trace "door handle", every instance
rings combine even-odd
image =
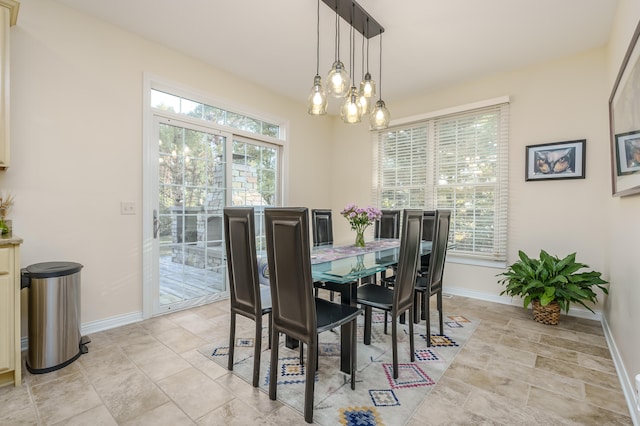
[[[155,240],[158,236],[158,234],[160,227],[160,222],[158,218],[158,214],[157,210],[154,209],[153,212],[153,237]]]

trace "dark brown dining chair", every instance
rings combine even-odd
[[[230,294],[230,329],[228,363],[228,370],[233,370],[234,358],[236,314],[252,319],[255,323],[254,362],[253,371],[253,386],[257,388],[259,379],[262,333],[262,316],[269,313],[269,337],[271,337],[271,317],[272,307],[269,287],[259,285],[259,277],[256,254],[255,231],[255,220],[253,208],[241,207],[229,207],[224,209],[224,225],[226,252]],[[269,338],[269,348],[272,343]]]
[[[375,222],[374,229],[374,234],[376,238],[399,238],[400,234],[401,210],[381,210],[381,218]]]
[[[311,209],[313,246],[329,245],[333,243],[332,213],[330,209]]]
[[[374,233],[375,238],[396,238],[394,239],[400,238],[401,210],[394,209],[392,210],[381,210],[381,218],[375,222]],[[389,267],[394,271],[393,275],[388,276],[385,270],[380,273],[380,279],[382,284],[386,286],[392,286],[395,279],[396,264]],[[375,279],[367,281],[375,283]]]
[[[431,346],[430,311],[429,307],[430,296],[437,295],[437,307],[439,314],[439,331],[442,336],[443,332],[443,313],[442,290],[443,275],[448,244],[451,214],[451,210],[436,210],[435,217],[435,222],[434,237],[432,241],[432,248],[430,256],[428,269],[425,274],[417,279],[415,287],[416,299],[421,295],[423,316],[426,320],[426,334],[427,346]]]
[[[422,241],[433,241],[435,229],[435,210],[429,210],[423,212],[423,224]],[[431,254],[421,255],[420,263],[419,274],[424,274],[428,270],[430,255]]]
[[[332,213],[332,211],[328,209],[312,209],[311,211],[312,233],[313,243],[314,247],[333,244]],[[315,297],[319,297],[319,289],[323,288],[328,290],[330,295],[330,300],[334,301],[334,291],[329,288],[331,284],[321,281],[314,282],[315,292]]]
[[[422,210],[408,209],[404,213],[401,240],[397,270],[397,278],[393,289],[374,284],[366,284],[357,288],[357,302],[365,307],[365,317],[364,344],[369,346],[371,339],[372,308],[380,309],[391,313],[392,333],[393,369],[393,378],[398,379],[397,327],[398,317],[409,310],[409,320],[410,356],[412,363],[415,359],[414,350],[413,321],[413,314],[414,292],[419,259],[422,230]]]
[[[305,384],[304,417],[306,422],[311,423],[313,419],[314,384],[318,360],[318,334],[338,327],[344,324],[350,324],[350,357],[351,389],[355,389],[356,353],[356,320],[362,310],[354,306],[334,303],[327,300],[313,297],[313,292],[308,225],[308,212],[306,208],[265,208],[265,227],[271,291],[273,304],[272,333],[269,385],[269,398],[274,401],[277,395],[279,334],[282,333],[307,345],[307,360]]]

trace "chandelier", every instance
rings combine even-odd
[[[322,0],[328,7],[335,11],[335,58],[326,80],[326,89],[322,82],[322,78],[319,73],[320,13],[320,0],[317,0],[316,44],[316,74],[313,80],[313,86],[308,99],[308,112],[312,115],[326,115],[328,103],[328,97],[337,98],[341,101],[340,109],[342,121],[348,124],[360,123],[363,118],[368,120],[372,129],[379,130],[387,128],[389,124],[390,114],[381,96],[382,52],[381,38],[385,29],[354,0]],[[378,90],[379,98],[374,107],[373,100],[376,94],[376,85],[369,71],[369,43],[370,39],[378,36],[380,41],[380,62]],[[349,59],[350,73],[346,68],[339,55],[340,47],[340,18],[344,19],[349,24],[350,30],[349,40],[350,48],[350,55]],[[362,34],[362,69],[363,77],[358,87],[355,78],[355,32]],[[365,61],[365,39],[366,41],[366,70],[364,65]]]

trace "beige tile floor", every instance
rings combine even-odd
[[[199,353],[197,348],[228,336],[228,300],[208,305],[175,313],[91,335],[90,352],[63,369],[45,375],[31,375],[24,369],[24,386],[0,388],[0,425],[50,425],[223,425],[295,425],[305,423],[300,414],[256,389]],[[618,378],[599,322],[562,316],[559,326],[547,326],[532,322],[530,310],[460,297],[445,297],[445,312],[480,319],[480,326],[410,421],[408,425],[566,425],[628,425],[632,424]],[[243,319],[238,327],[251,331],[254,323]]]

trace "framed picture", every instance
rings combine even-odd
[[[585,156],[586,140],[570,141],[526,146],[526,181],[565,179],[581,179],[585,178]]]
[[[616,162],[617,175],[620,176],[640,172],[640,130],[616,135],[615,134]]]
[[[640,55],[640,24],[639,22],[629,45],[616,79],[609,101],[610,139],[612,190],[612,196],[626,196],[640,193],[640,167],[637,162],[633,160],[635,148],[640,142],[640,113]]]

